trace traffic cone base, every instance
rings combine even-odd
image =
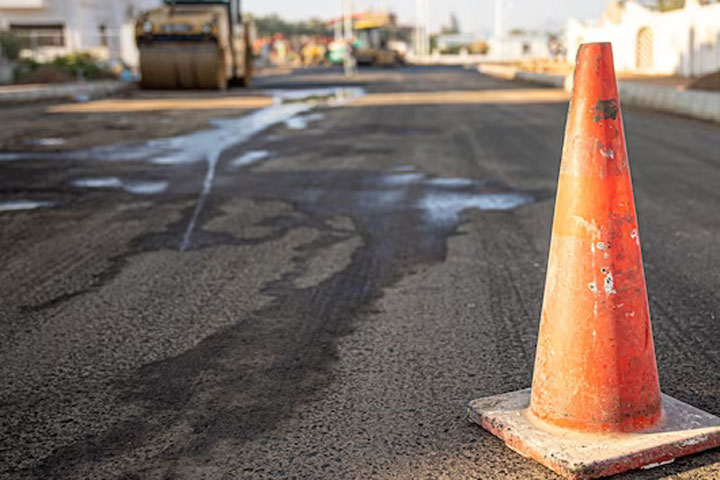
[[[720,446],[720,418],[666,395],[661,395],[664,418],[649,430],[631,433],[590,433],[561,428],[539,419],[529,411],[531,392],[530,388],[471,401],[468,408],[468,418],[504,441],[508,447],[522,455],[533,459],[566,478],[574,480],[599,478],[638,468],[662,465],[676,458]]]

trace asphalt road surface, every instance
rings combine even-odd
[[[496,80],[456,67],[409,68],[367,71],[349,81],[336,72],[316,70],[261,79],[255,89],[298,98],[235,120],[226,118],[198,134],[147,143],[140,135],[134,143],[60,153],[5,154],[0,159],[0,359],[0,477],[5,478],[229,479],[234,478],[418,478],[548,479],[559,478],[533,461],[525,459],[464,418],[468,400],[530,385],[558,167],[567,103],[558,92]],[[720,339],[717,315],[720,304],[720,127],[629,107],[624,112],[640,225],[662,391],[715,414],[720,414]],[[650,470],[629,473],[618,478],[720,479],[720,451],[710,451]],[[353,104],[296,89],[342,86],[366,90]],[[352,88],[340,96],[362,94]]]

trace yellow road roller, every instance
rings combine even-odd
[[[164,6],[145,12],[138,18],[135,29],[140,59],[140,87],[150,89],[187,88],[192,89],[226,89],[230,83],[248,86],[252,75],[251,41],[249,24],[243,22],[239,0],[164,0]]]
[[[396,28],[394,15],[384,12],[370,12],[361,15],[354,23],[354,28],[357,38],[357,47],[355,51],[355,57],[358,65],[394,66],[403,63],[403,56],[395,49],[391,47]]]

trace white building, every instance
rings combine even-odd
[[[702,5],[696,0],[686,0],[684,8],[666,12],[662,12],[645,7],[634,0],[624,2],[610,1],[601,19],[593,25],[570,19],[566,27],[566,33],[568,61],[574,62],[578,46],[584,42],[608,41],[613,43],[616,70],[656,74],[675,74],[685,76],[697,76],[720,69],[720,3],[715,2]]]
[[[89,51],[100,58],[119,59],[131,66],[137,66],[138,57],[134,36],[134,21],[140,12],[160,5],[163,0],[0,0],[0,30],[8,30],[20,37],[25,38],[30,48],[24,54],[40,60],[47,60],[70,52]]]
[[[546,59],[551,58],[549,39],[547,34],[533,33],[512,33],[505,35],[492,37],[489,42],[489,57],[493,59],[506,61],[528,59]]]

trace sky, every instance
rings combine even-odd
[[[505,0],[505,9],[504,22],[507,29],[518,28],[537,30],[559,30],[568,18],[588,19],[599,18],[608,0],[547,0],[542,2],[530,0]],[[447,24],[451,14],[455,13],[464,32],[487,34],[492,33],[494,0],[429,0],[431,31],[438,31],[442,24]],[[306,19],[311,17],[328,18],[339,15],[341,0],[243,0],[243,9],[257,15],[276,13],[287,19],[293,20]],[[416,0],[353,0],[354,10],[379,9],[389,9],[397,14],[401,23],[413,24]]]

